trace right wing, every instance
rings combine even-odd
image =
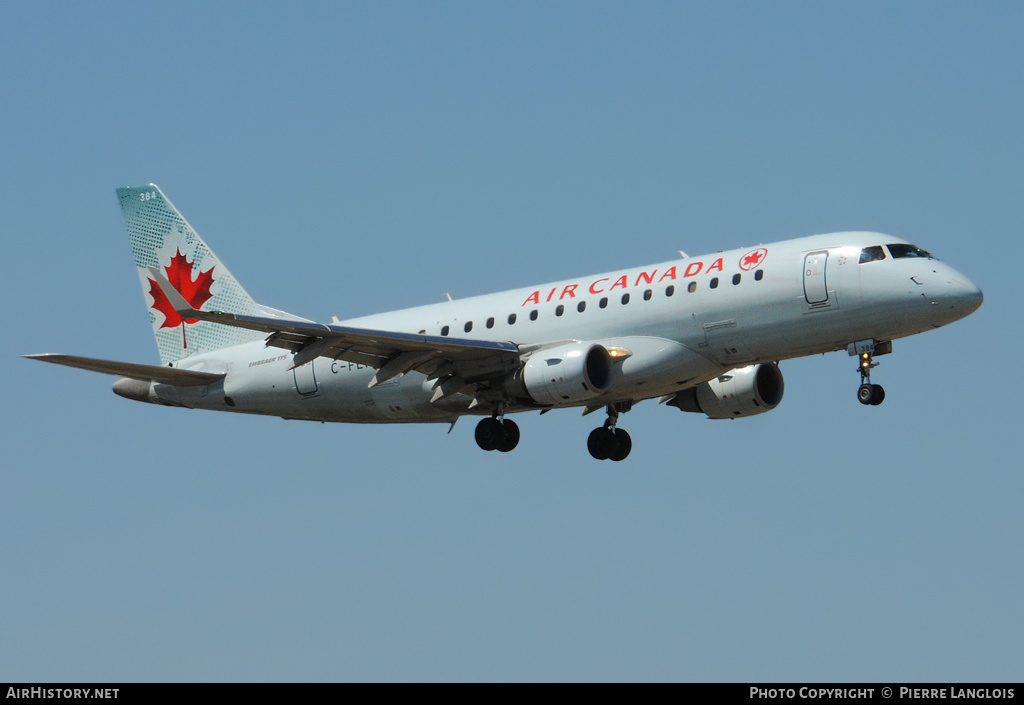
[[[203,311],[194,309],[156,267],[149,270],[173,308],[185,319],[195,319],[267,333],[266,345],[283,348],[295,353],[289,368],[299,367],[320,356],[365,365],[378,369],[368,386],[372,387],[399,375],[416,370],[436,380],[434,400],[460,391],[475,397],[495,380],[503,377],[521,364],[521,355],[538,346],[521,347],[510,342],[475,340],[377,330],[229,313],[221,311]]]

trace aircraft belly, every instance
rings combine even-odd
[[[415,373],[396,377],[370,389],[369,384],[376,371],[373,367],[341,361],[329,361],[330,378],[326,395],[327,408],[322,411],[341,420],[370,423],[409,422],[434,419],[424,418],[421,407],[416,404],[428,401],[422,394],[417,396],[414,392],[411,376],[423,377]]]
[[[421,410],[418,406],[428,402],[429,398],[422,392],[422,383],[423,375],[415,372],[403,375],[375,386],[370,392],[376,410],[384,417],[390,420],[399,421],[415,420],[421,417]]]
[[[219,399],[210,399],[211,404],[202,407],[245,413],[279,416],[287,418],[329,421],[368,421],[381,420],[372,408],[367,409],[368,393],[364,379],[361,385],[354,375],[341,375],[338,363],[321,358],[291,370],[286,369],[292,356],[267,354],[263,358],[231,364]]]
[[[327,392],[330,408],[324,412],[339,416],[338,420],[372,423],[407,422],[435,422],[447,420],[452,416],[448,411],[436,408],[429,403],[430,395],[424,391],[425,376],[417,371],[404,374],[370,388],[369,383],[376,372],[374,368],[341,361],[330,362],[332,372],[332,383]]]

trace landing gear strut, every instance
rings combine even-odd
[[[500,417],[497,411],[494,416],[481,420],[478,424],[475,431],[475,438],[479,447],[486,451],[497,450],[501,452],[509,452],[516,447],[520,439],[520,431],[518,426],[514,421]]]
[[[861,383],[857,393],[858,400],[863,404],[868,405],[878,405],[882,403],[885,397],[885,391],[881,385],[872,384],[870,381],[870,370],[880,364],[873,361],[873,356],[872,352],[861,352],[859,356],[859,364],[858,368],[861,378]]]
[[[615,461],[621,461],[629,455],[632,445],[631,438],[625,430],[616,427],[620,410],[624,412],[629,410],[630,404],[624,404],[611,405],[607,406],[608,417],[603,426],[595,429],[590,433],[587,444],[589,452],[595,459],[602,460],[609,459]]]

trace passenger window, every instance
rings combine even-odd
[[[489,329],[493,328],[495,321],[494,317],[489,317],[486,322],[486,327]]]
[[[603,309],[607,307],[608,302],[608,298],[606,297],[602,297],[599,302],[599,307]]]
[[[449,326],[446,325],[441,328],[441,336],[448,336],[449,332]]]
[[[584,301],[580,301],[577,306],[577,310],[581,313],[585,310],[586,306],[586,302]]]
[[[755,273],[754,277],[756,281],[761,281],[763,278],[763,270],[759,269],[754,272]]]
[[[514,325],[517,319],[517,314],[513,313],[508,316],[508,325]]]
[[[666,297],[670,297],[673,296],[674,292],[674,285],[669,285],[666,289],[665,291]]]
[[[690,282],[688,286],[688,292],[691,293],[695,292],[697,288],[697,286],[696,282]]]
[[[737,273],[733,275],[732,281],[733,285],[737,285],[740,283],[741,279],[741,274]]]
[[[886,257],[885,252],[881,246],[873,246],[862,249],[860,256],[859,263],[862,264],[869,262],[884,260]]]
[[[643,297],[645,301],[649,301],[652,297],[653,295],[653,291],[649,289],[647,289],[644,293]]]
[[[530,320],[533,321],[537,320],[538,316],[538,311],[539,310],[535,309],[530,312]]]
[[[564,312],[564,305],[559,304],[556,308],[556,316],[562,316]]]
[[[628,303],[630,299],[630,294],[627,293],[622,295],[621,303],[624,305],[628,304]]]
[[[473,324],[470,320],[469,322],[468,321],[464,326],[464,330],[467,334],[468,333],[472,330]]]
[[[717,277],[710,279],[709,287],[712,289],[716,289],[719,283],[719,279]]]

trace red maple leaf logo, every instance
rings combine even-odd
[[[740,266],[743,270],[748,271],[759,264],[767,254],[767,250],[764,248],[759,248],[741,257],[740,262]]]
[[[178,249],[177,254],[172,258],[169,266],[165,267],[167,279],[195,310],[199,310],[212,296],[210,289],[213,282],[213,266],[208,271],[199,273],[197,278],[193,281],[192,277],[194,265]],[[150,295],[154,298],[153,308],[164,314],[165,319],[159,328],[173,328],[183,323],[190,324],[197,323],[198,319],[183,319],[173,308],[156,281],[150,278]]]

